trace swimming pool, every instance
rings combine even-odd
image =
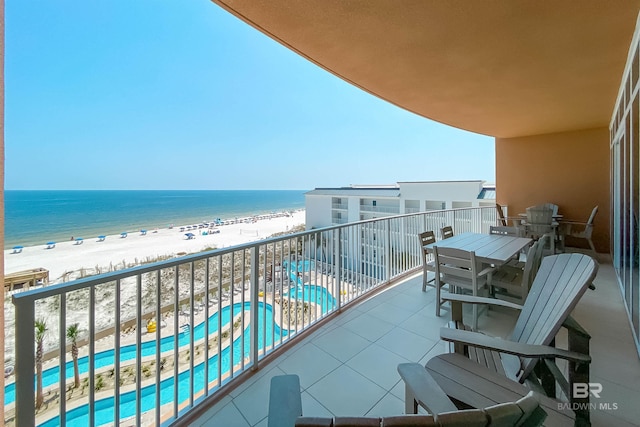
[[[111,349],[94,354],[94,365],[96,370],[106,367],[114,366],[115,362],[115,351]],[[43,388],[58,383],[60,367],[57,366],[43,371]],[[232,316],[232,311],[236,316],[240,310],[241,302],[230,306],[222,307],[222,326],[226,327],[229,323]],[[122,362],[134,359],[136,355],[136,344],[121,346],[120,353],[120,361]],[[156,355],[157,341],[153,340],[142,343],[141,348],[142,357]],[[174,349],[174,335],[161,338],[160,345],[160,353]],[[15,399],[15,383],[5,386],[5,405],[12,403]],[[218,323],[219,312],[215,312],[209,319],[209,333],[215,333],[218,329]],[[79,373],[83,374],[88,372],[89,361],[87,356],[78,358]],[[204,338],[204,321],[194,328],[194,340],[198,340]],[[180,333],[178,341],[179,347],[189,344],[190,340],[190,333]],[[73,378],[73,361],[66,362],[66,371],[67,379]]]
[[[235,362],[250,356],[251,348],[250,326],[246,326],[242,337],[238,337],[231,346],[226,347],[220,355],[216,354],[209,358],[208,381],[217,380],[219,359],[223,376],[229,371],[231,356]],[[289,330],[283,330],[276,325],[273,316],[273,307],[269,304],[258,301],[258,324],[267,326],[258,337],[257,343],[260,350],[270,346],[289,334]],[[321,305],[323,313],[335,306],[335,300],[325,288],[313,285],[305,285],[301,290],[299,286],[292,289],[291,298],[298,298],[304,301],[312,301]],[[95,401],[94,414],[96,425],[113,423],[115,399],[111,397]],[[120,395],[120,419],[136,416],[136,392],[132,391]],[[66,426],[83,426],[88,424],[88,404],[66,412]],[[141,411],[145,412],[155,408],[156,392],[156,383],[141,388]],[[222,308],[222,327],[227,326],[237,314],[251,309],[251,301]],[[190,397],[190,371],[186,371],[178,375],[178,401],[183,402]],[[160,401],[162,405],[172,402],[175,377],[164,379],[160,384]],[[193,386],[194,394],[205,389],[204,362],[193,367]],[[95,369],[114,365],[114,350],[108,350],[95,355]],[[59,368],[55,367],[43,372],[43,388],[58,382]],[[120,358],[121,362],[134,359],[136,354],[136,344],[121,347]],[[142,344],[142,356],[155,355],[157,341],[149,341]],[[174,349],[174,336],[169,336],[160,340],[160,352]],[[218,311],[208,319],[210,333],[216,332],[218,327]],[[5,402],[15,400],[15,385],[11,384],[5,388]],[[204,339],[204,321],[194,328],[194,340]],[[181,347],[190,343],[190,336],[188,332],[179,334],[178,342]],[[88,372],[88,357],[79,358],[80,373]],[[38,425],[46,427],[60,426],[59,419],[55,417]],[[73,378],[73,362],[67,362],[66,367],[67,379]]]
[[[216,354],[209,358],[208,380],[213,381],[218,378],[218,358],[220,361],[223,375],[229,371],[231,354],[236,362],[250,356],[250,327],[246,326],[243,337],[237,338],[232,345],[225,348],[220,355]],[[287,335],[288,331],[280,329],[273,321],[273,311],[270,305],[259,302],[258,319],[260,325],[266,320],[267,330],[258,336],[258,344],[259,348],[272,345],[273,339],[277,340]],[[113,397],[97,400],[94,406],[94,414],[96,425],[102,425],[112,423],[115,415]],[[134,390],[120,395],[120,417],[124,419],[136,415],[136,394]],[[66,417],[66,426],[86,426],[88,422],[88,405],[84,405],[67,412]],[[155,408],[156,392],[156,385],[152,384],[141,388],[141,411],[145,412]],[[178,374],[178,399],[180,403],[189,399],[190,393],[190,370]],[[164,380],[160,383],[160,401],[162,405],[173,402],[175,378],[171,377]],[[194,366],[193,375],[193,386],[194,394],[204,390],[204,362]],[[49,420],[39,425],[45,427],[60,426],[58,417]],[[243,310],[250,310],[250,303],[246,302]],[[241,306],[240,303],[233,306]]]

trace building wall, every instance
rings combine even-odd
[[[331,220],[332,213],[331,211],[332,197],[309,195],[305,195],[305,228],[308,230],[314,228],[319,228],[327,226],[327,219]]]
[[[593,241],[599,252],[609,252],[610,231],[610,188],[609,131],[606,127],[596,129],[514,138],[496,138],[495,144],[496,158],[496,175],[497,203],[508,206],[509,217],[525,211],[528,206],[549,202],[559,205],[559,212],[567,219],[586,222],[594,205],[599,205],[599,211],[594,223]],[[582,245],[579,241],[570,243]]]
[[[461,181],[419,182],[399,182],[402,202],[400,206],[404,206],[405,200],[419,200],[421,208],[432,209],[434,205],[438,209],[442,208],[437,202],[445,202],[445,209],[450,209],[460,207],[475,207],[480,206],[479,201],[477,197],[483,186],[483,181]]]

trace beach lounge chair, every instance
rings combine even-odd
[[[147,234],[147,230],[143,229],[140,230],[140,235],[143,236]]]
[[[80,245],[83,244],[83,239],[82,237],[78,237],[76,238],[75,239],[76,245]]]
[[[46,249],[51,249],[55,248],[56,242],[51,241],[46,243]]]
[[[419,391],[424,391],[426,397],[425,401],[429,408],[430,415],[419,415],[411,414],[380,417],[303,417],[299,377],[295,375],[279,375],[271,378],[267,427],[292,427],[296,426],[317,427],[327,427],[336,426],[353,427],[394,426],[398,427],[443,426],[457,427],[468,426],[541,426],[546,416],[545,411],[541,409],[538,401],[539,397],[534,391],[517,401],[476,410],[459,411],[433,380],[426,387],[421,384]],[[404,366],[412,364],[400,364],[397,370],[402,374],[405,370]],[[429,376],[420,365],[422,377]]]
[[[107,236],[101,235],[99,236],[98,237],[98,242],[100,242],[105,241],[106,237]]]
[[[195,239],[195,235],[192,233],[185,233],[185,235],[187,238],[187,240]]]
[[[121,234],[121,238],[126,238],[128,235],[128,233],[126,232],[122,232]]]
[[[574,253],[548,256],[544,258],[523,306],[495,299],[458,295],[449,295],[444,297],[451,302],[452,324],[455,328],[441,328],[440,335],[443,340],[451,342],[454,353],[435,356],[427,362],[426,368],[447,395],[468,406],[478,408],[524,396],[529,389],[542,390],[550,397],[555,397],[556,383],[570,402],[565,407],[576,408],[575,414],[560,410],[557,401],[541,406],[557,410],[548,414],[554,421],[549,424],[564,425],[575,416],[581,422],[589,423],[589,397],[575,397],[572,392],[574,383],[589,383],[589,336],[569,315],[595,277],[598,267],[592,258],[583,254]],[[509,339],[499,339],[468,331],[462,320],[462,303],[487,304],[521,310]],[[568,350],[560,349],[551,346],[561,326],[568,330]],[[568,360],[568,379],[563,377],[562,373],[555,363],[556,358]]]
[[[14,246],[13,248],[13,252],[11,253],[18,253],[22,252],[23,248],[23,246]]]

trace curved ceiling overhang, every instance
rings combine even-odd
[[[608,126],[622,76],[640,7],[640,0],[559,0],[498,1],[450,0],[212,0],[217,4],[275,40],[344,80],[380,98],[424,117],[474,132],[504,138],[560,132]]]

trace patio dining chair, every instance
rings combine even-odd
[[[435,235],[433,231],[426,231],[419,234],[420,243],[422,251],[423,271],[423,279],[422,292],[426,291],[427,285],[435,287],[435,276],[430,279],[428,277],[428,273],[431,272],[435,274],[435,263],[433,254],[428,252],[425,248],[425,246],[436,242]]]
[[[533,206],[526,208],[526,221],[524,224],[524,232],[525,236],[536,240],[546,234],[550,234],[554,236],[550,241],[550,245],[552,253],[555,253],[555,239],[558,223],[554,221],[554,208],[548,204],[544,205]]]
[[[500,204],[496,203],[496,207],[497,215],[498,219],[497,222],[499,226],[508,226],[507,218],[504,216],[504,212],[502,207]]]
[[[450,226],[445,226],[440,229],[441,237],[443,240],[446,239],[450,238],[454,236],[454,232],[452,227]]]
[[[521,237],[521,235],[520,231],[517,227],[503,226],[490,226],[490,229],[489,234],[503,235],[517,237]]]
[[[597,256],[596,250],[592,240],[593,224],[595,218],[598,212],[598,206],[595,206],[592,211],[586,223],[585,222],[571,221],[562,221],[560,224],[561,230],[560,235],[564,237],[568,236],[574,238],[583,239],[587,241],[594,255]],[[562,244],[564,250],[564,238]]]
[[[506,264],[496,268],[492,275],[491,288],[494,296],[521,304],[523,304],[527,296],[532,283],[540,264],[538,257],[542,258],[542,251],[538,251],[539,246],[544,244],[544,239],[541,239],[530,246],[527,252],[526,261],[523,267]]]
[[[473,296],[477,296],[481,290],[485,289],[488,291],[491,280],[491,275],[495,268],[490,266],[479,271],[479,264],[476,259],[475,252],[452,248],[433,246],[433,250],[435,262],[436,300],[436,316],[440,316],[440,308],[446,302],[442,297],[442,288],[446,283],[451,291],[470,291]],[[478,310],[477,305],[473,305],[473,310],[472,329],[476,330],[477,326]]]

